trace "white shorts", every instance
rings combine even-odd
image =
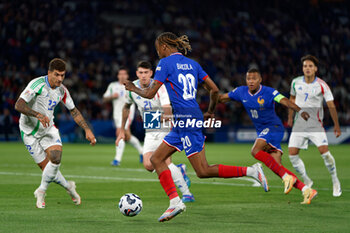
[[[135,112],[135,105],[133,105],[135,104],[131,105],[129,115],[125,125],[125,129],[129,129],[134,118]],[[121,114],[117,115],[119,116],[114,116],[114,123],[116,128],[121,128],[122,124],[122,108],[121,110]]]
[[[155,151],[159,146],[162,142],[164,138],[169,132],[147,132],[144,139],[143,154],[147,154],[146,153]]]
[[[25,134],[21,132],[22,136],[22,139],[30,154],[34,160],[37,164],[42,162],[46,157],[46,155],[45,150],[50,147],[54,145],[58,145],[62,146],[62,144],[58,129],[53,126],[48,129],[46,134],[40,137],[36,137],[30,134]]]
[[[288,147],[293,147],[301,149],[307,149],[308,147],[308,140],[312,141],[317,147],[323,146],[324,145],[328,145],[328,142],[327,137],[325,132],[292,132],[290,137]]]

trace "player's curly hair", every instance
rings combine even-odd
[[[165,44],[171,47],[176,48],[180,51],[187,55],[188,52],[192,50],[189,40],[187,35],[183,35],[179,37],[177,37],[174,33],[170,32],[164,32],[159,35],[156,40],[160,44]]]

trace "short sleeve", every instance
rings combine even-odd
[[[296,96],[295,83],[296,83],[295,80],[293,80],[291,85],[290,94],[292,96]]]
[[[320,83],[322,92],[325,100],[326,102],[331,101],[335,100],[334,99],[334,98],[332,94],[331,90],[327,84],[327,83],[323,81],[323,82]]]
[[[134,102],[134,100],[132,96],[132,92],[131,91],[127,91],[126,94],[125,98],[125,102],[128,104],[133,104]]]
[[[158,92],[161,105],[162,106],[166,105],[170,105],[170,102],[168,93],[165,86],[163,85],[159,88]]]
[[[240,88],[238,87],[232,90],[232,91],[228,93],[228,95],[231,100],[239,101],[241,100],[240,96],[241,98],[240,93]]]
[[[72,99],[70,94],[67,88],[63,85],[62,86],[64,91],[64,95],[61,101],[66,107],[69,110],[73,110],[75,107],[73,99]]]
[[[158,64],[155,71],[154,80],[163,84],[168,76],[168,68],[166,63],[164,59],[161,59]]]
[[[32,80],[23,91],[20,96],[20,98],[24,99],[27,103],[31,101],[36,95],[40,95],[44,86],[46,85],[44,81],[38,80]]]
[[[204,81],[207,77],[208,79],[208,75],[198,63],[198,77],[199,83],[205,82]]]
[[[108,86],[106,91],[103,96],[105,98],[112,96],[113,92],[112,88],[112,84],[111,82]]]

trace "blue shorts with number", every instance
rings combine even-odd
[[[284,127],[281,125],[275,125],[271,126],[268,126],[264,128],[261,130],[257,130],[258,138],[265,140],[267,144],[280,151],[283,153],[281,146],[281,142],[283,138],[284,134]]]
[[[168,134],[167,134],[163,140],[167,145],[174,148],[179,151],[185,150],[185,151],[187,158],[188,158],[198,153],[203,150],[205,140],[205,136],[203,135],[202,130],[201,128],[180,128],[176,127],[172,129],[172,131]]]

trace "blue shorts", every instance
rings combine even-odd
[[[198,153],[203,150],[204,147],[205,137],[202,132],[202,129],[194,128],[173,128],[171,132],[167,134],[163,140],[167,145],[174,148],[180,152],[180,151],[185,150],[185,153],[187,157],[188,158]]]
[[[264,130],[257,131],[258,137],[258,139],[262,139],[266,141],[267,145],[268,144],[275,149],[281,151],[282,155],[283,153],[281,146],[281,142],[283,138],[284,134],[284,127],[282,126],[269,126],[263,129]]]

